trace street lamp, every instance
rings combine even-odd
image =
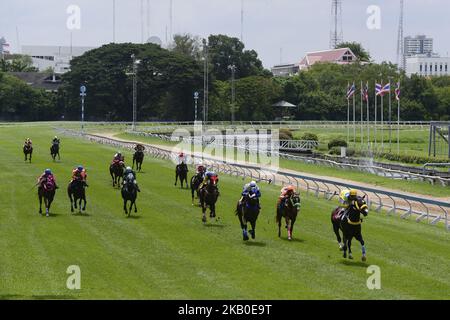
[[[235,109],[234,111],[235,99],[235,77],[236,67],[233,63],[232,65],[228,65],[228,69],[231,70],[231,96],[232,94],[231,101],[232,99],[231,108],[231,123],[234,123],[235,117],[235,113],[234,115]]]
[[[132,131],[135,131],[136,129],[137,108],[137,67],[141,60],[137,60],[135,54],[132,54],[131,57],[133,61],[133,72],[131,73],[127,73],[127,75],[132,75],[133,77],[133,114],[132,127]]]
[[[80,87],[81,105],[81,133],[84,134],[84,103],[86,94],[86,90],[87,90],[85,85],[81,85]]]
[[[195,108],[195,112],[194,123],[198,122],[197,121],[197,107],[198,105],[199,93],[197,92],[194,93]]]

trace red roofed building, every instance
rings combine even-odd
[[[334,49],[322,51],[312,52],[307,53],[305,57],[301,61],[299,67],[300,70],[305,70],[307,69],[316,63],[326,63],[347,64],[357,62],[357,58],[350,48],[341,48],[339,49]]]

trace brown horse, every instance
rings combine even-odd
[[[211,179],[209,183],[205,186],[200,189],[199,194],[200,202],[202,209],[202,223],[206,223],[207,219],[206,218],[206,212],[208,206],[210,209],[210,218],[216,218],[215,205],[220,194],[217,185],[217,179]]]
[[[122,161],[115,161],[110,165],[109,169],[113,184],[113,187],[117,186],[119,189],[120,185],[120,182],[123,177],[125,167],[125,163]]]
[[[176,166],[175,175],[175,186],[177,185],[178,179],[180,180],[181,188],[183,188],[183,184],[185,183],[186,184],[186,188],[189,188],[187,178],[188,168],[186,164],[185,163],[181,163]]]
[[[276,221],[278,225],[278,236],[281,237],[281,220],[284,216],[285,219],[287,232],[288,232],[288,240],[292,240],[292,236],[294,224],[296,220],[299,211],[300,205],[300,197],[298,193],[294,193],[289,196],[281,206],[277,205]]]
[[[24,145],[23,147],[23,151],[25,158],[24,162],[25,161],[29,160],[27,159],[29,158],[29,159],[30,164],[32,159],[33,147],[30,145]]]
[[[138,150],[134,153],[133,158],[133,163],[132,168],[133,170],[136,162],[136,170],[140,172],[142,168],[142,164],[144,159],[144,153],[142,150]]]
[[[44,200],[44,204],[46,209],[46,216],[48,217],[50,212],[50,208],[52,203],[53,202],[56,191],[56,185],[54,182],[46,180],[38,187],[39,208],[39,212],[42,216],[42,200]]]

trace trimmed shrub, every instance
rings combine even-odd
[[[279,132],[279,139],[282,140],[293,140],[293,135],[291,130],[287,129],[280,129]]]
[[[306,133],[301,137],[301,141],[302,140],[319,141],[318,136],[316,134],[310,133]]]
[[[334,139],[329,142],[328,145],[328,149],[330,150],[334,147],[347,147],[347,142],[345,140],[341,139],[337,138],[339,139]],[[340,148],[338,149],[340,150]],[[340,155],[340,151],[339,152]]]

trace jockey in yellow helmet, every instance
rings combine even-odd
[[[344,208],[348,208],[352,201],[356,200],[358,195],[357,190],[353,189],[345,189],[341,191],[339,195],[339,199],[340,207]]]

